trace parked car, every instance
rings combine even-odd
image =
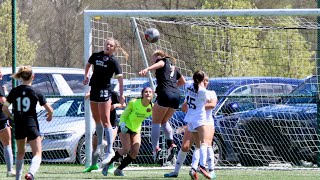
[[[233,143],[236,151],[240,158],[241,163],[249,166],[266,165],[273,161],[282,162],[289,162],[295,165],[302,165],[303,162],[310,162],[315,164],[317,161],[317,155],[320,151],[319,145],[320,141],[319,133],[317,133],[317,99],[319,94],[317,77],[313,76],[299,86],[287,97],[281,100],[281,102],[277,104],[256,109],[241,114],[232,134],[235,140]]]
[[[54,109],[52,121],[48,122],[46,120],[46,109],[38,114],[38,118],[40,131],[42,138],[42,162],[55,162],[84,163],[84,159],[85,155],[84,146],[85,122],[84,118],[85,114],[84,109],[84,99],[79,97],[71,97],[67,98],[62,98],[51,105]],[[30,146],[26,146],[26,159],[32,159],[32,152]]]
[[[47,95],[54,96],[52,95],[67,96],[72,95],[75,93],[83,93],[85,89],[82,83],[84,75],[84,69],[73,68],[51,67],[32,67],[33,73],[35,74],[35,78],[33,82],[33,87],[40,90],[44,95],[49,96]],[[8,93],[12,88],[12,77],[11,79],[12,72],[12,68],[6,67],[2,67],[3,80],[0,82],[0,86],[4,86]],[[17,82],[19,86],[19,81],[17,81]]]
[[[239,158],[234,150],[232,142],[234,141],[232,135],[231,137],[233,127],[235,126],[240,115],[245,112],[254,109],[276,103],[280,99],[280,95],[287,95],[296,87],[303,82],[303,80],[291,78],[271,77],[232,77],[228,78],[210,78],[208,89],[216,91],[219,99],[217,106],[213,109],[213,114],[215,121],[215,136],[213,144],[217,163],[225,163],[236,164],[239,162]],[[180,149],[181,142],[183,135],[181,132],[181,127],[186,124],[183,122],[184,117],[184,113],[178,110],[170,120],[175,132],[174,135],[174,140]],[[150,120],[146,120],[143,124],[146,131],[150,131]],[[147,134],[146,135],[142,134],[142,138],[146,138],[145,142],[151,142],[151,136]],[[188,156],[187,163],[191,163],[191,156]],[[145,150],[145,152],[152,152],[149,150]]]

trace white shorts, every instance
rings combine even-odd
[[[210,121],[192,121],[194,122],[189,122],[187,125],[189,131],[192,132],[197,132],[197,129],[195,129],[201,126],[208,125],[212,125],[210,124],[214,125],[214,122]]]

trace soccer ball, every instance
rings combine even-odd
[[[148,28],[145,32],[144,34],[146,41],[150,43],[154,43],[157,42],[160,36],[160,34],[158,30],[154,28]]]

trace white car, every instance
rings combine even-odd
[[[35,74],[35,78],[33,82],[33,87],[40,90],[45,96],[50,96],[54,95],[67,96],[72,95],[75,93],[83,93],[85,89],[82,83],[84,76],[84,69],[76,68],[49,67],[32,67],[33,73]],[[2,71],[3,77],[2,81],[0,81],[0,85],[4,87],[7,93],[12,89],[12,77],[11,79],[12,71],[12,67],[2,67]],[[20,68],[18,67],[15,69],[17,70]],[[19,84],[19,80],[17,83]]]

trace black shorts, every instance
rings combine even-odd
[[[27,126],[29,127],[24,126],[20,126],[16,124],[15,127],[15,138],[16,140],[23,139],[27,137],[27,141],[30,141],[36,139],[39,135],[40,137],[40,132],[38,127],[36,126]]]
[[[0,131],[8,127],[10,127],[10,125],[9,120],[0,120]]]
[[[169,107],[174,109],[178,109],[179,107],[180,99],[180,95],[179,93],[171,92],[160,92],[156,94],[158,95],[157,96],[156,101],[159,106],[165,107]]]
[[[127,132],[124,132],[129,134],[131,135],[136,134],[137,134],[137,132],[133,132],[133,131],[126,127],[127,128]],[[121,133],[122,133],[121,130],[120,126],[118,129],[118,134]]]
[[[110,98],[111,100],[111,90],[100,88],[95,88],[91,87],[90,94],[90,101],[97,102],[107,102]]]

